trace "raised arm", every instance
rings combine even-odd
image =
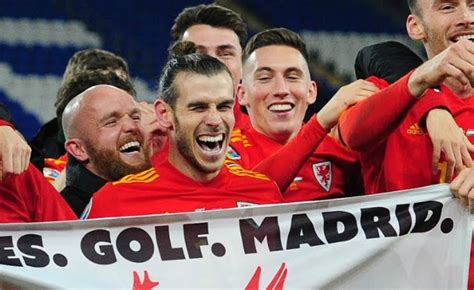
[[[341,113],[350,106],[364,99],[377,91],[377,87],[371,83],[363,80],[359,80],[340,88],[336,94],[331,99],[320,111],[317,115],[313,116],[307,124],[302,129],[297,136],[279,150],[259,163],[254,169],[265,174],[274,180],[277,184],[282,192],[286,190],[302,167],[309,156],[314,152],[331,128],[335,126]]]
[[[443,154],[447,162],[447,182],[465,166],[472,167],[472,161],[470,153],[474,151],[474,147],[459,128],[446,105],[449,104],[433,104],[435,108],[426,107],[426,112],[420,121],[420,125],[426,124],[427,131],[433,145],[433,150],[432,169],[435,175],[438,170],[438,164]],[[410,71],[423,64],[423,62],[416,54],[403,44],[392,41],[387,41],[367,46],[361,49],[356,57],[355,66],[355,71],[357,78],[365,79],[371,76],[377,77],[391,83],[397,80]],[[443,57],[443,61],[449,58]],[[441,61],[437,61],[438,66]]]
[[[399,80],[389,86],[385,81],[373,78],[368,79],[377,83],[379,87],[384,89],[376,93],[371,97],[348,109],[341,117],[338,124],[339,134],[341,141],[353,150],[360,151],[372,146],[388,135],[392,131],[396,128],[408,110],[414,105],[417,100],[410,93],[407,86],[408,80],[411,74],[407,74]]]

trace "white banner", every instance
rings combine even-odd
[[[466,287],[471,233],[470,214],[454,200],[446,184],[415,190],[351,198],[204,212],[70,222],[0,225],[0,288],[8,288],[14,285],[24,288],[143,289],[191,288],[240,289],[348,289],[387,288],[410,289],[418,288],[461,289]]]

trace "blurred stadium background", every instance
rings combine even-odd
[[[170,40],[169,32],[175,16],[185,7],[214,1],[182,0],[165,1],[133,0],[0,0],[0,100],[10,108],[17,127],[27,138],[31,138],[43,124],[55,116],[54,102],[61,78],[68,60],[77,50],[92,47],[102,48],[113,52],[127,59],[140,100],[155,100],[156,80],[166,57],[166,53]],[[354,78],[353,65],[356,53],[363,46],[386,40],[399,40],[420,53],[422,47],[406,38],[405,25],[406,12],[405,1],[395,0],[320,1],[310,0],[226,0],[216,2],[241,13],[249,25],[251,35],[266,28],[283,26],[301,33],[306,40],[312,57],[311,66],[313,77],[318,82],[318,101],[310,110],[318,110],[338,88]]]

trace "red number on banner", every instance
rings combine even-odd
[[[159,282],[153,282],[149,277],[148,271],[144,271],[144,276],[143,281],[141,281],[140,276],[135,270],[133,273],[134,282],[133,280],[133,290],[151,290],[156,287],[158,286]]]
[[[282,264],[277,272],[274,276],[271,282],[267,285],[266,289],[269,290],[283,290],[284,288],[284,284],[286,280],[288,270],[285,263],[282,263]],[[261,271],[261,267],[259,266],[256,270],[246,287],[245,290],[259,290],[260,279]]]

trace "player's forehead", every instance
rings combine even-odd
[[[422,13],[427,9],[441,5],[446,3],[451,4],[458,4],[463,2],[468,3],[473,3],[474,1],[474,0],[416,0],[412,2],[414,3],[413,4],[420,13]]]
[[[292,70],[294,69],[303,71],[307,71],[307,64],[305,59],[301,52],[295,48],[283,45],[271,45],[269,46],[261,47],[253,51],[248,58],[245,64],[245,73],[257,72],[262,70],[281,71]]]
[[[223,71],[216,74],[210,75],[186,72],[182,72],[177,75],[175,80],[175,84],[178,94],[177,105],[185,107],[192,103],[200,102],[203,103],[218,103],[230,100],[233,100],[233,83],[231,77],[227,71]]]
[[[98,119],[102,118],[103,116],[111,114],[112,112],[119,113],[129,113],[138,110],[135,101],[131,95],[124,91],[115,87],[111,86],[98,86],[85,95],[82,101],[83,105],[83,112],[88,113],[94,117]]]
[[[182,39],[186,41],[190,41],[196,44],[199,48],[210,49],[208,50],[223,48],[227,48],[234,49],[241,52],[240,42],[238,36],[232,29],[221,27],[215,27],[208,25],[202,24],[198,24],[189,27],[184,33]]]

